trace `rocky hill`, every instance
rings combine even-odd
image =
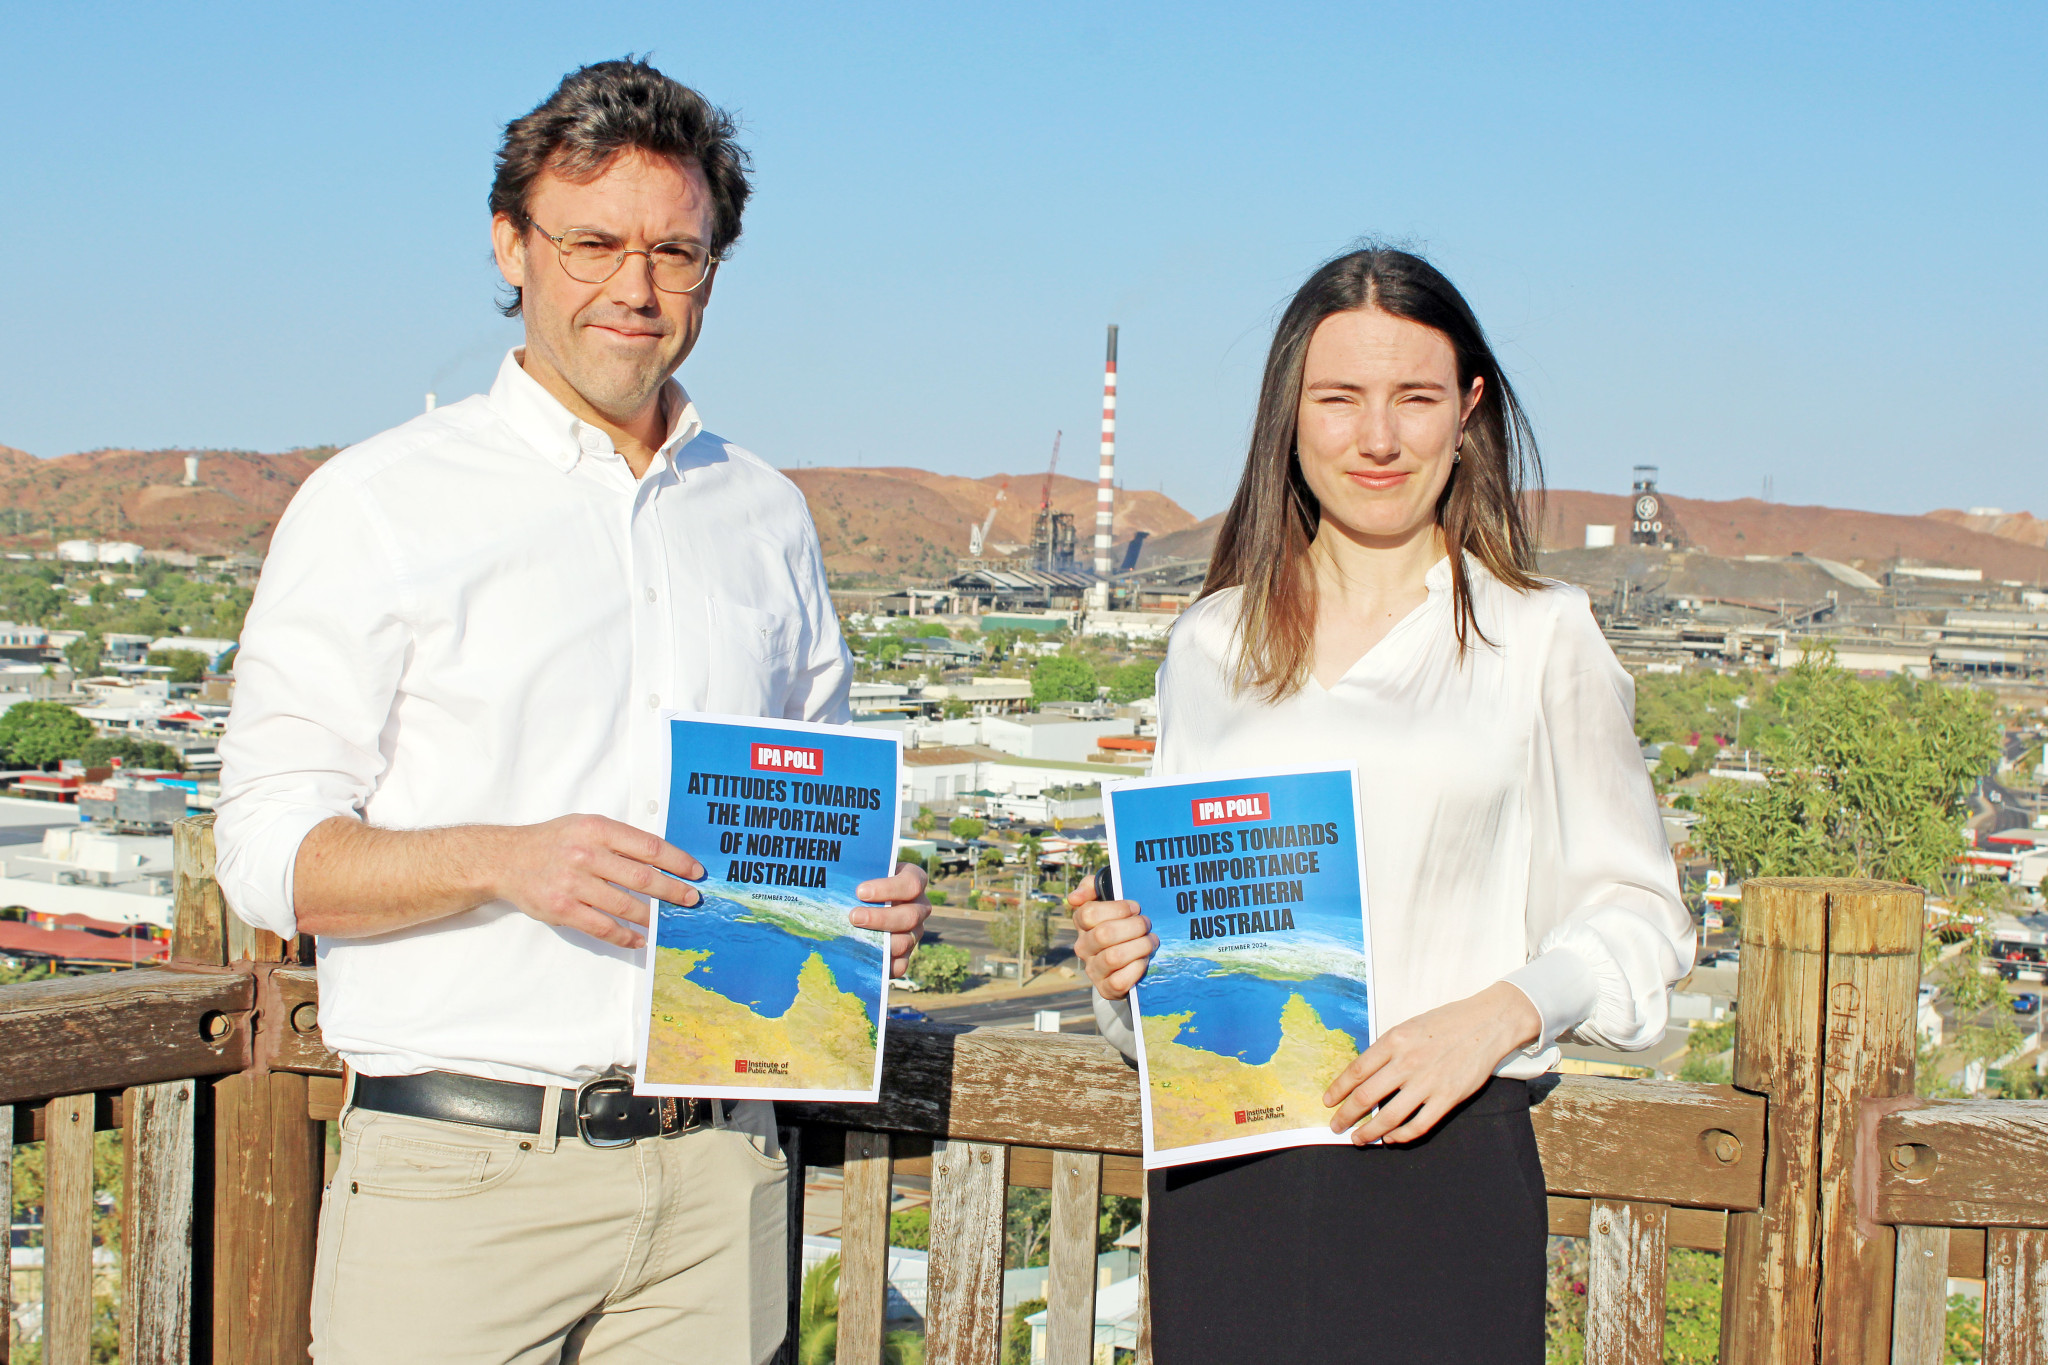
[[[150,548],[206,553],[263,552],[284,505],[332,446],[286,452],[101,450],[44,459],[0,445],[0,546],[47,550],[55,538],[129,539]],[[996,506],[985,554],[996,556],[1026,545],[1046,485],[1043,473],[968,478],[900,467],[787,470],[806,495],[835,581],[880,585],[944,577],[967,552],[970,531]],[[1682,542],[1721,556],[1804,554],[1843,561],[1874,575],[1898,560],[1981,570],[1987,579],[2048,583],[2048,522],[2024,513],[1942,511],[1910,516],[1743,500],[1715,502],[1665,495],[1667,518]],[[1117,560],[1135,533],[1146,533],[1141,562],[1207,558],[1221,516],[1199,520],[1159,491],[1126,490],[1116,501]],[[1582,548],[1587,524],[1612,525],[1625,543],[1630,510],[1626,496],[1556,489],[1548,496],[1540,536],[1548,549]],[[1084,479],[1057,475],[1051,482],[1051,505],[1074,516],[1081,559],[1091,557],[1096,486]],[[182,487],[186,455],[200,456],[198,486]]]
[[[2048,582],[2048,524],[2025,513],[1984,516],[1946,510],[1915,516],[1763,502],[1752,498],[1721,502],[1663,496],[1665,519],[1683,544],[1723,557],[1806,555],[1840,561],[1876,576],[1898,561],[1979,570],[1991,581]],[[1550,490],[1539,532],[1541,547],[1552,550],[1582,549],[1588,524],[1613,526],[1618,540],[1626,544],[1630,519],[1630,497],[1573,490]],[[1175,534],[1147,541],[1141,563],[1207,556],[1221,520],[1220,514]]]
[[[993,475],[975,479],[898,467],[877,468],[810,468],[786,471],[806,495],[820,535],[829,573],[838,581],[942,577],[968,552],[970,530],[997,508],[983,554],[994,556],[1027,546],[1046,485],[1046,475]],[[1138,531],[1154,537],[1195,525],[1195,518],[1161,492],[1135,489],[1118,494],[1115,527],[1120,563],[1123,545]],[[1084,563],[1092,558],[1097,485],[1077,478],[1054,476],[1050,492],[1051,507],[1074,516],[1079,554]]]

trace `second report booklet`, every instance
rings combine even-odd
[[[1139,1057],[1146,1168],[1158,1168],[1292,1146],[1349,1143],[1348,1134],[1333,1133],[1321,1098],[1331,1080],[1373,1042],[1373,999],[1355,768],[1266,768],[1185,778],[1135,779],[1105,789],[1117,897],[1137,902],[1161,942],[1146,975],[1132,993]]]

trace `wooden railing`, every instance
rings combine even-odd
[[[1746,888],[1735,1086],[1565,1076],[1542,1088],[1534,1116],[1555,1234],[1588,1239],[1587,1359],[1611,1365],[1661,1361],[1668,1248],[1724,1252],[1722,1360],[1728,1365],[1815,1361],[1917,1365],[1938,1360],[1947,1275],[1986,1277],[1989,1362],[2048,1361],[2048,1104],[1922,1104],[1911,1097],[1921,897],[1913,889],[1869,882],[1753,881]],[[340,1113],[342,1067],[320,1040],[316,978],[299,945],[246,929],[225,913],[211,875],[211,828],[197,820],[178,827],[177,929],[173,966],[0,988],[0,1141],[46,1144],[43,1361],[58,1365],[88,1360],[92,1305],[92,1132],[117,1127],[124,1135],[122,1359],[262,1365],[305,1359],[314,1235],[322,1185],[321,1123]],[[805,1168],[843,1171],[838,1360],[867,1365],[883,1356],[890,1202],[896,1176],[927,1175],[931,1201],[926,1347],[932,1365],[992,1365],[1000,1355],[1006,1193],[1015,1184],[1050,1190],[1047,1365],[1081,1365],[1093,1358],[1098,1200],[1103,1193],[1143,1194],[1135,1072],[1103,1041],[1079,1036],[892,1025],[879,1105],[782,1105],[783,1139],[790,1151],[791,1318],[794,1326]]]

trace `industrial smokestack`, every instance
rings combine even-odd
[[[198,483],[199,455],[187,455],[184,460],[185,471],[183,481],[183,487],[196,487]]]
[[[424,411],[430,413],[435,410],[437,403],[437,396],[435,392],[430,391],[425,394],[425,400]]]
[[[1116,387],[1117,381],[1117,326],[1108,325],[1104,388],[1104,398],[1094,548],[1094,570],[1099,580],[1093,589],[1091,605],[1098,611],[1108,607],[1108,576],[1112,570],[1111,557],[1113,527]]]

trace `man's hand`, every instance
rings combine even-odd
[[[864,882],[856,890],[857,898],[873,904],[875,908],[856,908],[850,914],[850,920],[857,928],[884,931],[890,933],[891,977],[901,977],[905,972],[909,958],[921,940],[923,925],[933,909],[926,896],[927,877],[923,870],[912,864],[899,863],[893,876]]]
[[[1107,999],[1123,999],[1143,976],[1160,942],[1134,901],[1096,901],[1092,877],[1067,897],[1078,933],[1076,950],[1096,991]]]
[[[504,899],[542,923],[578,930],[626,949],[642,948],[645,937],[627,926],[649,926],[649,906],[628,891],[688,907],[699,902],[699,892],[677,880],[702,878],[704,870],[696,859],[651,833],[606,817],[581,814],[499,831],[500,855],[492,875],[493,899]]]
[[[1450,1112],[1485,1085],[1504,1056],[1537,1040],[1542,1018],[1529,998],[1511,983],[1498,982],[1478,994],[1421,1014],[1387,1031],[1335,1078],[1323,1097],[1324,1105],[1336,1109],[1329,1126],[1337,1133],[1357,1125],[1351,1142],[1362,1147],[1380,1140],[1396,1143],[1415,1141],[1429,1132]],[[1359,1122],[1377,1108],[1369,1123]]]

